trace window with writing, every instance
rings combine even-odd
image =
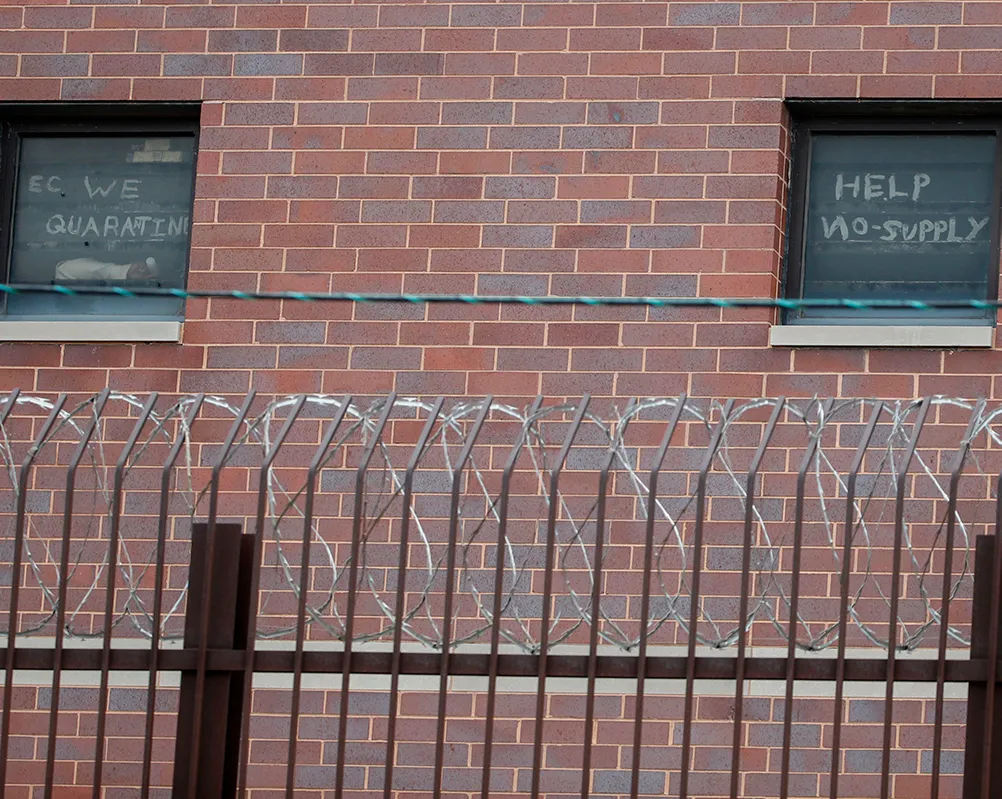
[[[849,131],[827,126],[801,133],[795,152],[795,177],[791,201],[791,231],[787,278],[787,296],[824,299],[953,300],[985,300],[997,293],[998,245],[997,133],[983,126],[955,125],[961,129],[933,128],[911,132],[900,130],[900,123],[886,129],[867,130],[858,120]],[[877,312],[860,313],[828,309],[794,311],[788,321],[829,321],[840,316],[859,323],[918,321],[937,323],[990,323],[994,317],[979,309]]]
[[[186,284],[190,243],[195,155],[195,133],[172,131],[165,134],[155,129],[81,136],[62,130],[14,130],[7,137],[6,167],[16,158],[16,179],[10,181],[8,262],[7,277],[11,283],[183,288]],[[128,298],[90,295],[75,297],[35,294],[8,297],[5,310],[7,317],[135,319],[178,318],[183,312],[183,301],[169,297]]]

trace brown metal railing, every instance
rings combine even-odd
[[[133,396],[107,392],[75,401],[11,394],[0,406],[1,518],[6,520],[11,581],[0,593],[17,646],[0,649],[5,677],[0,734],[0,782],[9,790],[58,795],[61,785],[89,786],[94,797],[131,792],[144,798],[168,789],[154,769],[165,716],[173,719],[172,796],[297,795],[323,789],[342,795],[612,795],[731,796],[843,796],[859,750],[880,758],[852,796],[959,796],[961,781],[942,766],[966,748],[962,796],[985,799],[1002,791],[996,699],[1002,547],[992,546],[998,522],[1002,410],[937,396],[912,402],[766,399],[718,403],[682,397],[632,401],[621,409],[589,397],[566,403],[343,398],[302,396],[281,399]],[[73,759],[72,779],[59,770],[62,732],[66,678],[97,671],[92,731],[68,736],[93,742],[93,757]],[[109,734],[116,680],[128,672],[148,673],[132,734]],[[726,742],[700,741],[709,680],[731,682]],[[813,751],[820,766],[799,766],[798,708],[831,708]],[[427,696],[420,767],[408,760],[404,700],[413,693]],[[849,711],[853,685],[883,684],[880,719],[861,722]],[[261,777],[256,742],[278,740],[284,752],[280,785]],[[124,777],[108,765],[113,746],[129,738],[143,742],[136,769]],[[554,691],[581,699],[573,734],[546,737],[559,723]],[[267,690],[278,690],[289,711],[265,714],[282,732],[262,736],[256,701]],[[782,686],[766,722],[752,713],[752,680]],[[903,696],[925,684],[933,698],[919,722],[900,719]],[[49,707],[18,705],[16,676],[48,685]],[[966,741],[956,741],[955,705],[950,686],[968,687]],[[512,740],[498,704],[524,692],[527,700]],[[306,747],[303,719],[337,719],[318,747]],[[676,765],[648,755],[645,734],[663,729]],[[679,696],[681,715],[670,718],[651,711],[652,696]],[[170,674],[180,675],[176,709],[158,710]],[[333,677],[319,713],[306,702],[321,675]],[[620,724],[612,766],[602,731]],[[554,771],[576,776],[577,788],[546,783]],[[903,749],[920,752],[913,770],[894,764]],[[752,732],[773,722],[772,744],[756,744]],[[359,710],[364,696],[386,697],[381,711]],[[611,694],[622,704],[614,720],[598,704]],[[288,687],[265,689],[255,682],[288,674]],[[332,768],[317,787],[304,777],[313,768]],[[365,718],[369,737],[353,734],[352,723]],[[469,696],[471,712],[449,712]],[[44,710],[44,735],[31,721]],[[31,739],[31,758],[14,746]],[[922,735],[922,747],[901,742]]]

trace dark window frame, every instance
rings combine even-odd
[[[800,299],[804,270],[812,140],[815,133],[876,134],[930,134],[951,132],[986,133],[995,136],[995,165],[993,177],[994,207],[991,220],[990,252],[993,260],[989,265],[987,300],[993,300],[999,297],[1000,249],[1000,229],[1002,225],[1002,101],[841,101],[787,100],[786,106],[790,116],[790,164],[785,245],[782,257],[781,292],[786,299]],[[875,312],[804,320],[800,311],[785,310],[781,317],[782,324],[826,324],[841,325],[864,324],[926,324],[995,325],[997,314],[987,310],[982,316],[956,319],[943,312],[903,313],[892,317]]]
[[[130,102],[109,103],[101,102],[59,102],[25,103],[0,103],[0,279],[9,284],[14,240],[14,218],[22,137],[31,135],[62,136],[71,139],[89,135],[102,136],[166,136],[191,135],[193,142],[193,160],[191,182],[193,212],[196,199],[197,165],[199,150],[201,102],[166,102],[152,103]],[[13,321],[19,318],[7,316],[7,299],[5,295],[0,302],[0,319]],[[181,289],[187,288],[190,269],[190,238],[188,263],[185,269]],[[179,319],[184,317],[184,305],[182,301]],[[54,316],[52,321],[63,321],[62,317]],[[74,321],[74,317],[68,315],[64,321]]]

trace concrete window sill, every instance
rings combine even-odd
[[[838,325],[775,325],[770,330],[770,346],[777,347],[911,348],[936,348],[949,349],[990,348],[993,344],[995,328],[987,326],[916,326]]]
[[[0,324],[0,341],[13,342],[97,343],[124,342],[130,343],[181,342],[181,321],[162,320],[152,321],[76,321],[2,320]]]

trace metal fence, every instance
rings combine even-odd
[[[0,779],[8,796],[389,796],[990,797],[1002,790],[995,707],[1002,547],[993,547],[1002,449],[1002,408],[943,397],[904,402],[832,399],[716,401],[675,398],[559,402],[298,396],[285,398],[143,397],[108,392],[76,399],[11,394],[0,403],[0,512],[4,570],[0,609],[6,617]]]

